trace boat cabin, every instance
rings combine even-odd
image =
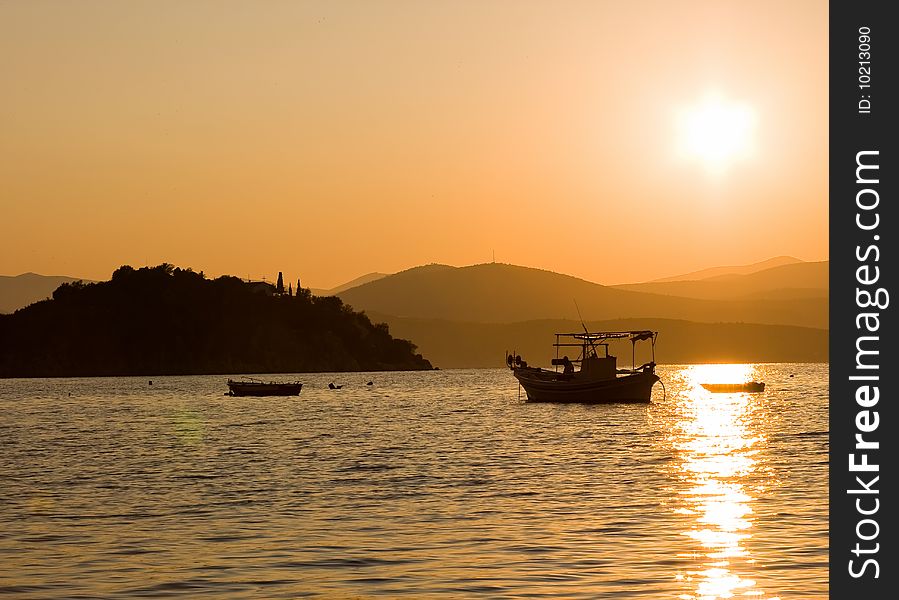
[[[565,367],[562,375],[578,373],[579,378],[600,379],[613,379],[620,373],[632,373],[650,366],[655,367],[654,349],[657,332],[641,331],[582,333],[556,333],[556,341],[553,345],[556,351],[556,357],[551,361],[557,372],[559,366]],[[632,369],[617,369],[617,357],[609,353],[609,341],[627,339],[632,342]],[[635,363],[636,357],[636,343],[645,340],[651,341],[652,361],[643,365],[638,368]],[[572,362],[567,355],[560,358],[559,354],[566,348],[578,348],[580,356]],[[575,371],[573,367],[574,362],[580,365],[580,369]]]

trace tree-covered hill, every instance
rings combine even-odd
[[[411,341],[392,338],[385,324],[373,324],[365,314],[354,311],[337,297],[314,297],[305,289],[295,295],[277,294],[271,285],[250,285],[237,278],[227,276],[209,280],[199,273],[165,264],[156,267],[136,269],[125,265],[114,272],[110,281],[90,284],[71,283],[60,286],[51,299],[38,302],[9,315],[0,315],[0,377],[243,373],[431,369],[431,364],[417,353]]]

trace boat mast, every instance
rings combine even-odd
[[[556,333],[556,342],[555,346],[556,350],[556,360],[560,359],[559,358],[560,337],[560,333]],[[558,373],[558,365],[556,365],[555,369]]]

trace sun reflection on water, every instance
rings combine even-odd
[[[698,562],[681,578],[689,585],[690,591],[679,596],[683,600],[709,600],[738,597],[762,598],[765,594],[756,588],[755,581],[744,576],[754,562],[745,544],[752,537],[753,515],[753,491],[745,484],[756,468],[756,456],[761,438],[754,414],[758,397],[746,393],[714,394],[701,387],[701,383],[740,383],[754,379],[757,371],[753,365],[693,365],[683,371],[687,390],[677,398],[678,418],[672,440],[678,459],[675,463],[675,476],[683,483],[682,500],[677,512],[687,517],[685,535],[696,541],[699,547],[692,558]]]

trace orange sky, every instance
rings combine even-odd
[[[217,274],[302,278],[305,285],[330,287],[369,271],[392,272],[431,261],[459,265],[495,260],[560,271],[602,283],[645,280],[716,265],[747,263],[786,253],[807,260],[827,259],[827,3],[790,1],[468,2],[47,2],[37,0],[0,3],[0,267],[0,274],[40,272],[105,280],[117,266],[169,263]],[[683,155],[678,118],[712,94],[753,114],[750,147],[714,173],[703,160]]]

